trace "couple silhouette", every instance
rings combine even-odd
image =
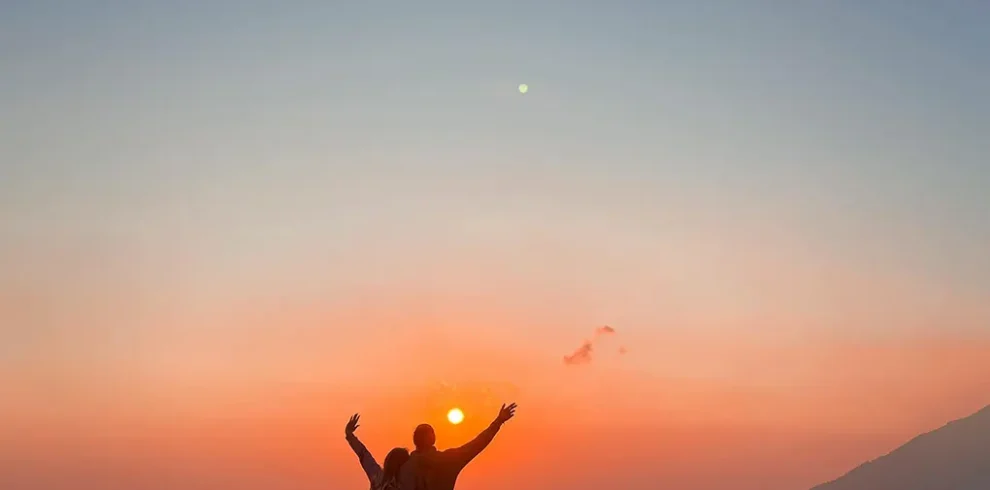
[[[489,445],[503,424],[514,416],[516,403],[507,405],[503,404],[496,418],[488,427],[472,440],[462,446],[439,451],[436,447],[436,436],[433,427],[428,424],[422,424],[416,427],[413,434],[414,450],[410,453],[406,448],[398,447],[390,450],[381,466],[354,433],[359,426],[360,415],[356,414],[351,417],[345,427],[346,440],[357,456],[361,465],[369,480],[371,490],[453,490],[458,476],[465,466]]]

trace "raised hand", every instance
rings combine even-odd
[[[354,414],[349,420],[345,427],[345,436],[351,436],[359,426],[358,423],[360,418],[360,414]]]
[[[514,416],[516,407],[517,407],[516,403],[512,403],[507,406],[503,404],[497,417],[496,422],[500,423],[504,423],[510,419]]]

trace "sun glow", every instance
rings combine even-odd
[[[464,415],[462,411],[458,408],[453,408],[447,413],[447,418],[449,422],[456,425],[461,423],[464,419]]]

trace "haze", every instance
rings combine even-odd
[[[46,1],[0,2],[0,487],[25,490],[286,489],[359,488],[366,483],[341,433],[350,413],[362,412],[362,437],[378,457],[395,445],[410,445],[414,425],[432,422],[443,447],[462,443],[494,417],[501,402],[519,402],[519,414],[463,476],[459,488],[796,489],[822,483],[926,430],[990,404],[990,64],[990,4],[976,1],[682,2],[236,2]],[[562,362],[603,324],[616,330],[598,339],[589,362]],[[454,405],[467,415],[457,427],[444,421]],[[520,97],[521,79],[535,90]]]

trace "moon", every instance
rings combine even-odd
[[[449,422],[455,425],[459,424],[464,420],[464,415],[462,411],[458,408],[453,408],[447,413],[447,418]]]
[[[528,92],[528,85],[524,83],[518,86],[518,91],[522,94],[524,94]]]

